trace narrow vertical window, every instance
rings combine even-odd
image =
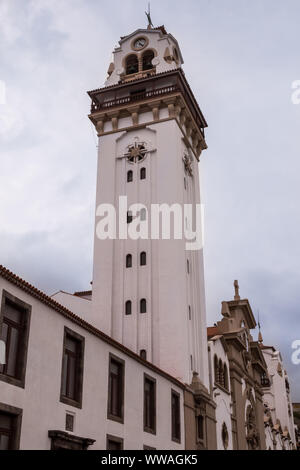
[[[184,188],[186,191],[187,187],[187,182],[185,176],[184,178]]]
[[[107,447],[106,445],[107,450],[114,451],[119,451],[123,450],[123,439],[113,436],[107,436]]]
[[[176,442],[180,442],[181,438],[181,431],[180,410],[180,396],[177,392],[173,391],[172,392],[171,398],[172,416],[172,440]]]
[[[145,180],[146,178],[146,168],[141,168],[140,173],[140,178],[141,180]]]
[[[197,418],[197,434],[198,440],[203,440],[204,438],[204,417],[201,415],[200,414]]]
[[[65,327],[64,339],[62,372],[61,395],[61,401],[68,404],[81,408],[82,404],[83,371],[84,351],[84,338]]]
[[[0,331],[0,339],[6,344],[6,353],[5,364],[0,364],[0,380],[5,381],[17,386],[24,387],[25,381],[26,363],[28,344],[29,330],[31,307],[3,290],[2,306],[0,316],[0,326],[2,322],[2,327]]]
[[[191,310],[191,306],[188,307],[189,313],[189,320],[193,319],[192,318]]]
[[[133,182],[133,171],[131,170],[127,172],[127,181],[128,183]]]
[[[190,359],[190,363],[191,369],[193,372],[193,357],[191,354]]]
[[[187,273],[190,274],[190,263],[188,259],[187,262]]]
[[[147,257],[146,252],[142,252],[140,255],[140,265],[142,266],[146,266],[147,262]]]
[[[143,360],[147,360],[147,354],[146,350],[142,349],[140,352],[140,356]]]
[[[143,314],[147,313],[147,303],[146,299],[142,299],[140,302],[140,313]]]
[[[145,375],[144,378],[144,431],[155,434],[156,432],[156,381],[153,379]]]
[[[132,255],[130,254],[129,253],[126,257],[126,268],[132,268]]]
[[[126,302],[125,307],[125,314],[127,315],[131,315],[132,313],[132,303],[130,300]]]
[[[22,410],[20,409],[5,405],[0,405],[0,450],[18,450],[19,446],[21,426],[22,416]]]
[[[227,390],[229,390],[229,386],[228,373],[227,365],[225,363],[224,366],[224,370],[223,368],[224,376],[224,388]]]
[[[219,364],[217,356],[215,354],[214,359],[214,369],[215,383],[218,384],[219,382]]]
[[[108,402],[108,417],[109,419],[123,423],[124,419],[124,372],[125,366],[124,361],[118,359],[111,355],[110,357],[109,370],[109,379]]]

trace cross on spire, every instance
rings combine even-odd
[[[235,300],[239,301],[240,300],[239,289],[239,285],[238,280],[235,280],[234,283],[235,294],[234,299]]]

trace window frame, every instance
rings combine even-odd
[[[125,303],[125,316],[128,317],[132,315],[132,302],[131,300],[127,300]],[[130,314],[128,309],[127,311],[127,306],[128,308],[130,305]]]
[[[124,425],[124,414],[125,392],[125,360],[121,359],[115,355],[109,352],[108,375],[108,389],[107,412],[107,419],[117,422]],[[120,402],[120,416],[115,415],[111,413],[112,398],[111,379],[110,381],[111,371],[111,366],[112,362],[117,363],[122,369],[121,381]]]
[[[146,167],[142,167],[140,170],[140,179],[141,181],[145,181],[147,178],[147,172]]]
[[[156,435],[157,417],[157,383],[156,379],[152,377],[145,373],[144,372],[143,402],[143,424],[144,432]],[[154,388],[153,401],[153,427],[148,426],[146,422],[147,421],[146,416],[146,382],[151,382]]]
[[[131,254],[127,254],[126,257],[126,269],[131,269],[133,266],[133,258]]]
[[[181,432],[182,428],[181,423],[181,398],[180,394],[176,391],[172,389],[171,392],[171,437],[172,441],[177,443],[180,444],[181,442]],[[175,429],[174,417],[173,412],[173,397],[175,397],[178,401],[178,407],[179,427],[179,437],[175,436],[175,433],[173,432]]]
[[[65,326],[64,329],[63,347],[62,354],[61,379],[60,402],[77,408],[82,409],[83,388],[84,368],[85,338],[76,332],[72,330]],[[79,356],[76,360],[76,368],[78,367],[78,371],[76,370],[76,385],[75,385],[77,389],[76,394],[77,398],[73,399],[65,396],[63,393],[64,364],[64,359],[66,347],[66,341],[68,336],[72,338],[80,344]]]
[[[22,422],[23,410],[3,403],[0,403],[0,413],[11,415],[12,419],[14,420],[12,433],[14,433],[11,437],[10,435],[9,449],[7,450],[19,450],[20,446],[20,442]]]
[[[143,298],[140,301],[140,314],[142,315],[147,314],[147,299]]]
[[[147,253],[144,251],[140,253],[140,266],[142,267],[147,266]]]
[[[110,441],[121,445],[121,449],[117,450],[120,451],[124,450],[124,439],[119,437],[107,434],[106,437],[106,450],[110,450],[108,445]]]
[[[128,170],[127,173],[127,183],[132,183],[133,181],[133,172],[132,170]]]
[[[22,310],[21,314],[22,316],[22,326],[21,339],[18,343],[17,361],[19,362],[19,372],[17,377],[10,376],[3,372],[0,372],[0,380],[7,383],[24,389],[26,376],[27,360],[29,341],[31,318],[32,306],[26,303],[17,297],[11,294],[3,289],[2,294],[1,308],[0,315],[0,337],[2,337],[2,331],[4,320],[6,299],[11,303],[16,305],[17,309]]]

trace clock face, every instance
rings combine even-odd
[[[146,39],[144,38],[138,38],[134,43],[134,47],[137,49],[142,49],[146,44]]]

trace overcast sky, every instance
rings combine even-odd
[[[281,349],[290,376],[294,400],[300,402],[300,367],[291,363],[292,342],[300,338],[300,219],[298,205],[300,198],[300,107],[291,103],[292,81],[300,80],[299,39],[300,1],[294,0],[151,0],[154,25],[163,25],[178,39],[185,61],[184,70],[209,125],[207,132],[208,150],[202,154],[200,166],[203,202],[205,206],[205,265],[208,324],[220,319],[220,301],[233,299],[233,280],[239,279],[242,298],[248,298],[256,317],[259,310],[265,344],[273,344]],[[6,83],[6,104],[0,104],[0,262],[49,294],[61,289],[71,292],[88,288],[92,277],[93,240],[97,150],[95,133],[87,117],[90,103],[86,91],[103,85],[112,52],[120,37],[146,25],[145,11],[147,2],[139,0],[113,1],[91,0],[0,0],[0,80]]]

